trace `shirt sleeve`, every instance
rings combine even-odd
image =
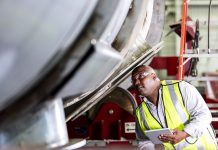
[[[150,141],[139,141],[139,145],[138,146],[140,150],[155,150],[155,145]]]
[[[189,123],[185,125],[184,130],[186,132],[191,136],[195,138],[197,138],[202,135],[204,131],[210,124],[212,120],[212,116],[207,105],[201,95],[196,88],[192,85],[184,81],[182,82],[180,82],[180,88],[183,98],[185,106],[187,109],[190,115],[190,121]]]

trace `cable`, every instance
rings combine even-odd
[[[210,18],[211,8],[211,4],[212,0],[210,0],[208,12],[208,55],[210,52]]]

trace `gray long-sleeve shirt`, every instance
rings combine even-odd
[[[190,119],[191,119],[190,123],[186,124],[184,128],[184,131],[188,133],[191,137],[196,138],[197,138],[202,135],[205,129],[210,126],[211,120],[212,122],[212,117],[210,112],[204,100],[200,94],[195,87],[188,83],[184,81],[183,81],[179,83],[180,90],[184,101],[184,104],[188,111],[191,117]],[[166,123],[164,115],[163,102],[161,94],[162,91],[160,87],[159,92],[158,106],[157,107],[152,103],[148,101],[144,96],[143,99],[147,104],[153,116],[161,123],[163,127],[166,127]],[[142,140],[145,137],[143,137],[141,132],[137,126],[136,128],[136,133],[138,138]]]

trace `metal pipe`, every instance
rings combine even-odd
[[[210,52],[210,18],[211,8],[211,4],[212,0],[210,0],[208,12],[208,55]]]
[[[183,55],[185,51],[186,35],[186,27],[187,11],[187,0],[183,0],[182,11],[182,16],[181,29],[181,33],[180,48],[179,66],[178,71],[178,80],[183,80],[184,78],[184,72],[183,59]]]

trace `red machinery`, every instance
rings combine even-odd
[[[135,138],[135,121],[134,116],[127,111],[116,104],[111,102],[107,102],[109,103],[104,103],[99,110],[97,115],[93,121],[89,121],[86,116],[82,116],[78,118],[74,121],[69,121],[67,124],[70,139],[75,138],[87,138],[91,140],[103,140],[107,139],[120,140],[123,138],[130,140],[134,140]]]
[[[133,113],[133,107],[135,107],[136,103],[132,95],[128,91],[118,87],[104,98],[102,103],[100,103],[91,110],[85,115],[81,116],[76,119],[72,121],[67,121],[68,134],[70,139],[81,138],[86,139],[90,142],[95,143],[87,146],[105,146],[109,147],[113,144],[118,145],[123,145],[122,148],[128,145],[128,148],[137,146],[134,144],[137,144],[135,140],[136,139],[135,130],[135,119]]]

